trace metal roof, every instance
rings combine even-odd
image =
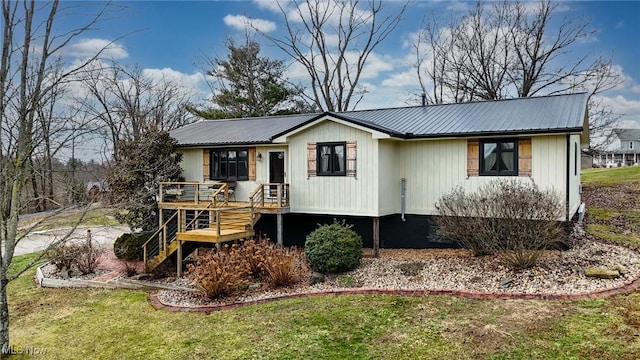
[[[321,114],[310,114],[233,119],[215,120],[204,120],[170,131],[171,136],[176,139],[179,145],[187,146],[212,145],[253,144],[261,144],[270,143],[272,138],[276,134],[285,132],[319,116]]]
[[[401,138],[422,138],[466,136],[500,134],[572,132],[582,131],[586,115],[588,94],[576,94],[465,103],[339,112],[330,112],[310,114],[224,120],[205,120],[171,131],[171,135],[183,146],[247,144],[270,143],[274,137],[282,135],[321,118],[337,118]]]
[[[542,97],[464,103],[377,110],[368,110],[339,113],[343,116],[357,120],[361,120],[394,130],[409,137],[437,137],[475,135],[501,133],[514,133],[555,132],[580,129],[583,127],[588,98],[587,94],[573,94]]]
[[[640,140],[640,129],[614,129],[613,131],[619,139],[623,141],[632,140]]]

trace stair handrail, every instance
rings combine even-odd
[[[173,215],[160,226],[148,239],[142,246],[143,248],[143,259],[146,266],[148,260],[147,257],[147,247],[151,240],[152,240],[157,236],[159,235],[161,231],[165,231],[166,228],[168,223],[174,219],[177,216],[178,212],[177,210]],[[166,250],[167,245],[166,232],[163,238],[163,249]],[[160,252],[160,249],[157,251]]]
[[[258,202],[259,202],[262,207],[264,206],[264,184],[258,184],[258,186],[249,194],[250,205],[253,209],[257,201]]]
[[[187,224],[185,225],[184,230],[186,231],[189,227],[191,225],[195,222],[196,222],[198,218],[203,212],[208,211],[208,209],[210,209],[213,204],[213,202],[211,202],[204,208],[206,209],[200,210],[197,214],[193,214],[195,215],[193,219]]]
[[[228,189],[228,184],[224,182],[214,184],[219,186],[211,195],[211,203],[213,203],[214,207],[219,207],[218,202],[218,197],[219,195],[223,195],[224,202],[223,200],[222,203],[224,205],[228,205],[229,192]]]

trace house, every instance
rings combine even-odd
[[[588,144],[587,94],[571,94],[544,97],[439,105],[224,120],[203,120],[172,131],[183,155],[182,165],[188,185],[164,184],[165,188],[179,186],[191,193],[186,202],[198,203],[198,193],[209,184],[222,184],[210,190],[211,205],[198,211],[208,216],[209,224],[217,224],[217,230],[207,230],[222,237],[224,218],[223,210],[213,213],[211,209],[250,204],[252,210],[246,230],[252,227],[255,234],[264,233],[286,245],[303,245],[306,235],[320,223],[329,223],[334,218],[347,220],[362,237],[367,247],[438,247],[451,245],[435,237],[431,219],[438,199],[458,186],[471,191],[496,178],[517,178],[523,181],[534,181],[539,187],[555,189],[567,203],[562,220],[569,220],[576,214],[581,202],[580,173],[580,149]],[[165,201],[161,190],[159,206],[166,212],[161,223],[177,208],[173,200]],[[225,186],[231,180],[235,186],[235,204],[225,197]],[[184,235],[176,237],[183,241],[203,239],[197,232],[190,238],[183,224]],[[194,209],[191,218],[199,216]],[[185,211],[181,218],[190,217]],[[270,209],[266,204],[275,203]]]
[[[615,129],[611,132],[615,139],[613,145],[614,149],[603,152],[595,156],[594,163],[599,166],[606,167],[613,167],[634,165],[638,165],[640,162],[640,129]]]
[[[105,191],[107,191],[106,187],[106,183],[103,181],[89,181],[86,185],[86,196],[88,201],[92,202],[100,200]]]

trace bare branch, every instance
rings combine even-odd
[[[255,29],[306,69],[308,74],[314,101],[316,107],[330,111],[342,111],[354,109],[367,91],[359,85],[367,60],[379,44],[383,42],[399,23],[408,4],[403,5],[399,10],[386,16],[382,0],[369,0],[363,9],[359,0],[341,1],[307,1],[302,4],[295,0],[289,3],[291,8],[278,1],[286,32],[285,38],[277,38]]]

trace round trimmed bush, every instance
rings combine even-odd
[[[149,236],[153,234],[149,232],[144,232],[140,233],[124,233],[114,241],[114,252],[117,258],[128,261],[142,261],[144,255],[142,246],[149,238]]]
[[[359,266],[362,255],[362,238],[352,229],[352,225],[346,225],[344,221],[340,223],[336,220],[331,224],[321,225],[307,236],[305,243],[305,252],[310,266],[314,271],[322,273],[338,273],[353,270]]]

